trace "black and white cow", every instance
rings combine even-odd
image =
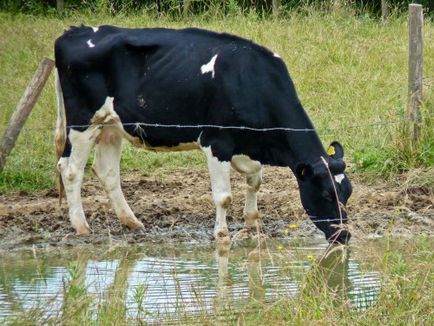
[[[304,208],[318,228],[322,230],[329,241],[345,243],[350,235],[342,223],[347,223],[347,216],[343,208],[351,193],[351,184],[344,172],[343,149],[337,142],[331,145],[329,155],[325,151],[313,126],[299,100],[285,65],[278,55],[252,42],[232,35],[216,33],[199,29],[124,29],[111,26],[91,27],[82,26],[69,29],[55,42],[55,53],[59,112],[56,131],[56,146],[59,157],[58,167],[67,197],[70,221],[78,234],[88,234],[90,230],[82,208],[80,190],[85,166],[92,147],[97,144],[93,170],[100,180],[121,223],[133,229],[143,227],[126,202],[120,186],[119,168],[122,138],[154,151],[170,151],[200,149],[206,154],[216,212],[215,234],[216,240],[228,242],[229,237],[225,215],[231,202],[230,167],[246,176],[247,190],[244,214],[246,228],[252,228],[258,223],[257,192],[261,183],[261,168],[262,164],[289,167],[296,175]]]

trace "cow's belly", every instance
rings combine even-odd
[[[178,145],[172,146],[152,146],[146,143],[143,144],[143,147],[147,150],[158,152],[165,152],[184,151],[200,149],[200,145],[196,142],[192,142],[190,143],[179,143]]]
[[[155,146],[151,144],[145,139],[141,139],[140,137],[136,137],[132,136],[124,130],[120,129],[121,132],[124,138],[128,140],[133,146],[151,151],[158,152],[170,152],[183,151],[196,150],[201,148],[199,143],[197,141],[191,142],[181,142],[175,145],[165,146]]]

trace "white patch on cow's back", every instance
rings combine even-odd
[[[89,48],[91,48],[95,47],[95,44],[93,44],[91,39],[90,39],[86,42]]]
[[[201,66],[201,73],[203,74],[211,72],[212,74],[212,78],[214,78],[215,74],[215,70],[214,68],[216,60],[218,56],[218,54],[215,54],[208,63]]]
[[[100,27],[92,27],[94,33],[98,32],[99,28]]]
[[[343,174],[339,174],[334,176],[335,180],[337,183],[341,184],[341,182],[345,179],[345,175]]]
[[[273,53],[273,56],[277,58],[281,58],[277,53]]]

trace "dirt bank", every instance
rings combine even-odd
[[[85,212],[93,232],[91,236],[81,237],[75,236],[67,217],[66,203],[59,209],[56,189],[38,193],[20,193],[0,195],[0,250],[16,249],[24,247],[67,246],[82,244],[97,244],[113,242],[137,243],[145,240],[160,241],[212,241],[214,218],[214,206],[212,201],[208,174],[206,170],[179,169],[175,171],[159,171],[150,176],[144,176],[137,174],[124,175],[122,183],[125,195],[133,210],[146,227],[144,232],[134,232],[124,228],[119,224],[99,183],[93,176],[85,181],[82,192]],[[394,187],[389,184],[365,185],[353,179],[354,192],[347,207],[351,220],[351,227],[356,238],[382,235],[386,232],[405,236],[420,233],[434,234],[434,198],[431,188]],[[322,236],[304,214],[300,202],[295,179],[287,169],[269,167],[264,169],[264,179],[258,199],[258,204],[264,225],[264,234],[273,237],[303,237]],[[228,223],[232,235],[242,228],[242,217],[245,183],[239,174],[233,173],[232,179],[233,191],[233,203],[229,212]],[[298,228],[288,228],[288,224],[296,224]]]

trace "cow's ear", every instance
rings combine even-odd
[[[327,153],[331,158],[336,159],[342,159],[344,155],[344,151],[342,145],[339,143],[335,141],[331,143],[327,150]]]
[[[313,175],[313,168],[311,164],[307,163],[308,164],[303,163],[299,163],[296,167],[295,170],[295,174],[298,179],[302,181],[304,181],[310,179]]]

